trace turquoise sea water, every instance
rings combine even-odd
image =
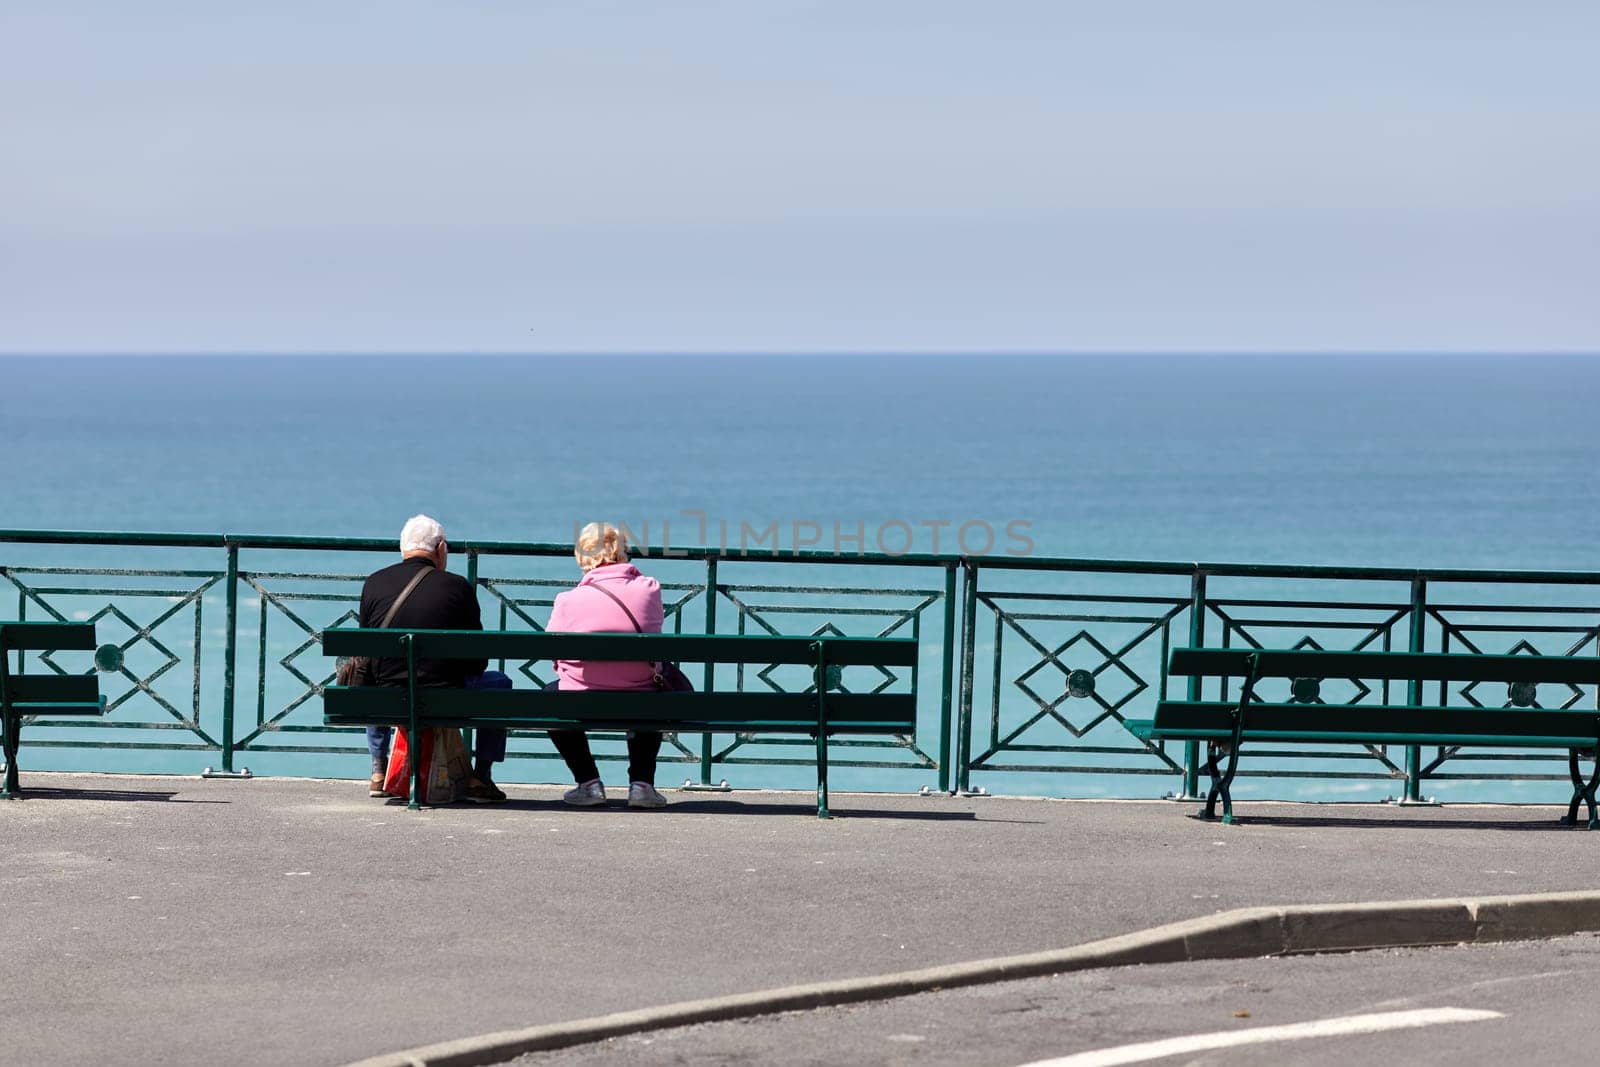
[[[834,523],[899,548],[908,529],[918,550],[947,549],[958,526],[997,531],[997,550],[1021,546],[1004,533],[1009,523],[1042,555],[1084,557],[1327,564],[1600,570],[1593,529],[1600,514],[1600,438],[1593,426],[1600,358],[1534,356],[632,357],[480,357],[455,355],[394,357],[0,358],[0,436],[6,451],[0,527],[393,536],[406,515],[427,510],[460,538],[567,541],[576,522],[609,517],[681,546],[710,540],[777,525],[786,548],[799,529],[829,547]],[[123,552],[0,546],[0,561],[120,565]],[[1115,783],[1119,790],[1148,794],[1152,783]],[[305,773],[341,773],[323,759]]]
[[[575,521],[598,515],[658,523],[691,508],[734,522],[911,523],[929,549],[928,521],[1029,521],[1039,553],[1070,556],[1366,564],[1552,567],[1596,567],[1593,527],[1600,508],[1599,358],[1521,356],[779,357],[9,358],[0,360],[0,424],[7,447],[3,526],[387,535],[407,513],[426,509],[464,537],[562,541]],[[688,519],[673,527],[674,541],[691,541]]]

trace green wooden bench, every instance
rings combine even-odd
[[[325,654],[405,659],[413,669],[409,687],[323,687],[325,724],[396,726],[502,727],[515,729],[656,730],[683,733],[804,733],[816,739],[818,815],[828,817],[828,737],[836,735],[914,735],[916,722],[916,639],[886,638],[652,634],[568,634],[509,631],[461,631],[381,629],[331,629],[321,635]],[[540,689],[476,690],[416,687],[414,664],[421,659],[656,661],[709,664],[799,665],[809,669],[812,682],[807,692],[748,691],[720,692],[545,691]],[[839,670],[846,667],[910,668],[910,692],[848,693],[839,688]],[[410,807],[419,807],[422,768],[414,765]]]
[[[96,675],[21,674],[20,653],[62,650],[93,650],[96,646],[94,623],[0,621],[0,719],[4,726],[3,749],[6,766],[0,797],[12,798],[20,795],[17,759],[23,718],[37,716],[97,716],[105,714],[105,699],[99,695]],[[19,653],[18,669],[14,671],[10,661],[12,652]]]
[[[1211,819],[1220,796],[1226,824],[1233,822],[1230,789],[1242,745],[1254,742],[1289,742],[1376,745],[1394,744],[1567,750],[1574,792],[1563,823],[1576,825],[1580,801],[1587,805],[1589,830],[1600,828],[1595,793],[1600,783],[1600,760],[1586,782],[1580,772],[1580,756],[1593,758],[1600,741],[1600,712],[1595,709],[1552,709],[1536,707],[1538,684],[1600,685],[1600,658],[1486,654],[1185,648],[1173,650],[1170,675],[1240,679],[1237,701],[1161,701],[1152,720],[1127,720],[1127,727],[1142,740],[1207,741],[1207,772],[1213,781],[1200,817]],[[1322,704],[1319,685],[1327,678],[1408,683],[1408,704]],[[1424,681],[1507,684],[1507,707],[1429,705],[1422,700]],[[1257,700],[1254,689],[1262,678],[1290,678],[1290,702],[1274,703]]]

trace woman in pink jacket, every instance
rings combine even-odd
[[[581,530],[575,545],[575,558],[584,575],[576,587],[557,596],[546,628],[550,632],[660,633],[664,622],[660,582],[643,574],[629,562],[626,538],[610,523],[590,523]],[[656,690],[654,665],[644,662],[593,662],[557,660],[558,689]],[[550,731],[549,735],[578,784],[562,797],[569,806],[597,806],[606,803],[604,788],[584,731]],[[662,740],[661,732],[634,731],[628,738],[630,808],[660,808],[668,803],[652,784]]]

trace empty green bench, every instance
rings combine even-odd
[[[916,728],[915,639],[885,638],[653,634],[568,634],[528,632],[377,629],[330,629],[321,634],[324,654],[404,659],[413,669],[408,687],[323,687],[324,722],[336,726],[404,726],[410,731],[429,726],[547,730],[656,730],[682,733],[803,734],[816,738],[818,816],[828,818],[828,737],[840,735],[913,736]],[[414,667],[419,659],[661,661],[689,664],[797,665],[808,669],[811,683],[806,692],[751,691],[713,692],[489,690],[416,687]],[[842,691],[839,670],[850,668],[910,668],[910,691],[858,693]],[[422,767],[414,765],[410,807],[419,807]]]
[[[21,653],[63,650],[91,650],[97,647],[93,623],[0,621],[0,728],[4,729],[3,750],[6,767],[0,797],[10,798],[20,795],[18,772],[18,751],[23,718],[38,716],[97,716],[105,714],[105,702],[98,692],[98,678],[94,675],[21,673]],[[12,668],[11,653],[19,653],[17,669]]]
[[[1170,675],[1238,679],[1241,683],[1237,701],[1161,701],[1151,720],[1127,720],[1127,727],[1142,740],[1207,741],[1207,772],[1212,782],[1201,817],[1212,819],[1220,796],[1224,822],[1233,823],[1230,789],[1242,746],[1260,741],[1375,745],[1394,744],[1567,750],[1574,792],[1563,823],[1576,825],[1580,801],[1588,806],[1588,829],[1597,829],[1596,790],[1600,783],[1600,760],[1586,782],[1580,772],[1580,757],[1593,757],[1600,742],[1600,710],[1536,708],[1538,684],[1600,685],[1600,658],[1486,654],[1186,648],[1172,652]],[[1411,700],[1405,705],[1326,704],[1320,701],[1321,682],[1328,678],[1410,683]],[[1423,682],[1505,683],[1506,707],[1450,706],[1422,702]],[[1291,700],[1280,704],[1256,699],[1256,684],[1263,678],[1289,678]]]

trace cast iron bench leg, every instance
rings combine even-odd
[[[12,799],[20,797],[20,790],[17,761],[20,721],[22,716],[8,712],[4,717],[4,737],[3,752],[6,765],[3,784],[0,788],[0,798]]]
[[[1221,799],[1223,806],[1222,822],[1230,826],[1236,822],[1232,812],[1231,791],[1230,786],[1236,772],[1238,753],[1237,741],[1229,746],[1226,770],[1218,770],[1218,751],[1223,742],[1208,742],[1207,772],[1213,783],[1208,792],[1205,807],[1199,818],[1211,820],[1216,818],[1215,810],[1217,799]]]
[[[1578,820],[1578,808],[1581,801],[1586,805],[1589,817],[1587,829],[1591,830],[1600,829],[1600,820],[1597,816],[1596,792],[1600,785],[1600,748],[1594,752],[1594,771],[1589,780],[1584,783],[1580,768],[1580,750],[1573,749],[1569,751],[1569,771],[1574,787],[1574,794],[1570,802],[1567,815],[1560,820],[1565,825],[1576,825]]]
[[[17,756],[19,745],[18,735],[22,716],[16,712],[11,703],[9,662],[9,653],[4,632],[0,629],[0,726],[4,732],[0,745],[6,764],[3,784],[0,788],[0,798],[12,798],[19,795]]]
[[[828,800],[828,745],[827,738],[828,728],[827,705],[827,660],[825,643],[818,641],[811,645],[814,656],[814,682],[817,699],[818,729],[816,734],[818,783],[817,790],[818,818],[831,819]]]
[[[1249,655],[1249,669],[1241,690],[1239,702],[1233,713],[1233,729],[1226,770],[1219,776],[1217,772],[1217,742],[1208,742],[1208,772],[1213,780],[1202,817],[1209,820],[1215,818],[1215,806],[1219,795],[1223,804],[1222,823],[1231,825],[1235,823],[1232,807],[1230,786],[1236,772],[1238,755],[1241,744],[1246,711],[1253,697],[1254,686],[1258,682],[1260,670],[1259,653]]]

